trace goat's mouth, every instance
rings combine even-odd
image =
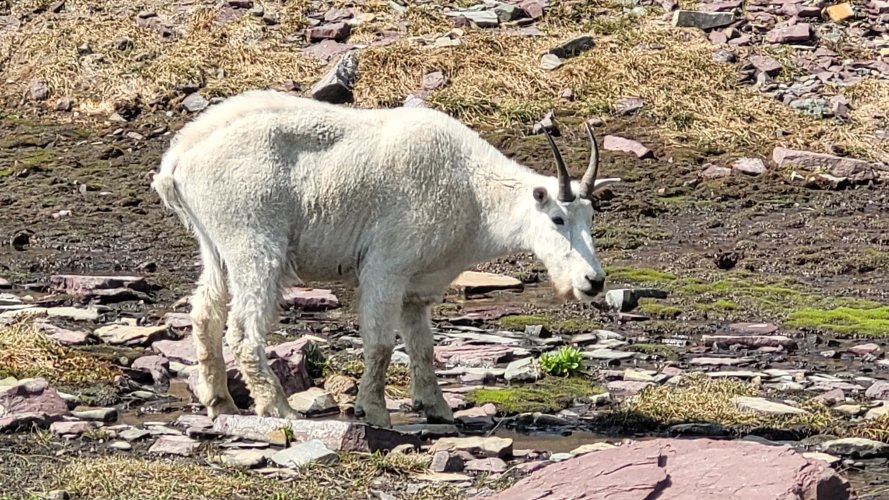
[[[582,302],[591,302],[603,293],[602,290],[590,289],[592,290],[584,290],[577,288],[573,288],[573,294],[575,299]]]

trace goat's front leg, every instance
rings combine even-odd
[[[430,320],[429,306],[426,302],[406,301],[403,306],[401,335],[405,342],[408,354],[410,358],[411,378],[412,406],[415,411],[422,410],[426,417],[428,423],[453,423],[454,419],[450,405],[445,401],[434,371],[434,338]]]
[[[359,294],[359,326],[364,346],[363,350],[365,367],[360,383],[355,408],[355,414],[369,424],[384,427],[391,427],[391,419],[385,404],[385,390],[387,370],[390,363],[395,341],[395,329],[401,316],[402,294],[384,279],[375,279],[377,276],[367,278],[367,283],[372,283],[368,290],[361,290]]]

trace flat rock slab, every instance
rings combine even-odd
[[[331,290],[299,287],[292,287],[284,290],[283,297],[284,303],[291,306],[295,306],[307,311],[318,311],[336,308],[340,305],[338,299]]]
[[[796,341],[789,337],[781,335],[702,335],[702,344],[709,346],[715,344],[740,345],[752,348],[767,347],[782,347],[790,349],[798,347]]]
[[[629,352],[617,351],[605,348],[602,348],[591,351],[586,351],[582,352],[582,356],[587,359],[608,360],[614,360],[627,359],[633,357],[635,353]]]
[[[160,340],[152,344],[152,349],[170,361],[174,361],[188,365],[197,365],[197,354],[193,339],[190,336],[181,340]],[[226,364],[235,362],[235,355],[227,345],[223,345],[223,358]]]
[[[756,397],[745,397],[739,396],[731,399],[739,409],[751,411],[762,414],[776,416],[809,414],[806,410],[781,403],[770,401],[764,398]]]
[[[137,346],[146,346],[163,339],[168,338],[169,332],[167,325],[151,326],[137,326],[118,324],[111,324],[99,328],[94,331],[94,334],[110,345]]]
[[[773,151],[773,161],[781,168],[790,167],[810,170],[819,169],[824,169],[834,176],[847,178],[854,182],[862,183],[872,180],[876,177],[873,166],[866,161],[812,152],[789,149],[777,146]]]
[[[42,414],[52,420],[56,419],[69,413],[67,404],[55,390],[51,388],[46,380],[41,378],[34,378],[30,379],[24,379],[14,384],[0,388],[0,417],[8,417],[17,414]]]
[[[42,316],[62,318],[77,321],[94,321],[98,319],[99,313],[97,309],[91,308],[66,307],[28,307],[20,309],[8,310],[0,313],[0,320],[9,319],[13,319],[23,314],[28,314],[40,317]]]
[[[473,498],[492,500],[554,500],[581,499],[636,500],[655,497],[659,500],[721,500],[739,498],[774,499],[801,498],[816,500],[846,500],[854,497],[849,484],[821,460],[809,460],[787,446],[769,446],[753,442],[704,439],[656,439],[586,454],[544,467],[496,495]]]
[[[331,450],[364,452],[387,451],[401,444],[410,444],[418,447],[421,443],[418,438],[389,429],[378,428],[360,422],[296,420],[268,417],[233,415],[221,415],[214,420],[213,430],[229,436],[235,436],[253,440],[280,444],[284,433],[282,429],[289,428],[294,442],[304,442],[313,439],[318,439]]]
[[[270,459],[277,464],[286,467],[303,467],[310,464],[315,463],[326,465],[331,465],[339,461],[337,454],[333,451],[326,447],[322,441],[317,439],[312,439],[305,442],[295,444],[292,446],[279,451],[271,455]]]
[[[464,271],[451,283],[451,287],[459,290],[466,295],[475,295],[487,293],[495,291],[510,290],[520,291],[524,289],[524,285],[520,280],[507,276],[490,273],[471,271]]]
[[[77,296],[90,295],[97,290],[101,290],[126,288],[142,292],[150,292],[150,286],[143,277],[137,276],[105,276],[73,275],[55,275],[50,277],[50,284],[55,290]]]
[[[185,436],[170,435],[166,435],[161,437],[149,448],[148,452],[154,454],[174,455],[185,456],[191,456],[200,445],[200,442]]]
[[[819,447],[820,451],[833,455],[865,459],[889,456],[889,445],[878,441],[862,438],[856,438],[844,438],[823,442]]]
[[[501,345],[479,345],[460,343],[456,343],[450,345],[434,347],[434,356],[436,361],[442,363],[449,365],[458,365],[471,367],[484,366],[492,366],[502,361],[506,361],[512,358],[514,350],[512,347]]]
[[[654,155],[652,151],[637,141],[617,136],[610,135],[606,135],[603,140],[602,148],[609,151],[615,151],[634,154],[641,159],[652,158]]]

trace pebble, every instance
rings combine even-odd
[[[833,455],[856,458],[867,458],[884,457],[889,456],[889,445],[881,442],[863,438],[842,438],[821,443],[820,447],[820,451]]]
[[[325,465],[331,465],[337,463],[339,459],[337,454],[326,446],[318,439],[312,439],[305,442],[295,444],[288,448],[283,449],[271,455],[270,459],[275,463],[284,467],[302,467],[311,463],[317,463]]]
[[[128,451],[132,449],[132,445],[128,442],[124,441],[115,441],[109,444],[110,448],[121,451]]]

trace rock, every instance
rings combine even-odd
[[[841,402],[845,401],[845,396],[844,392],[840,389],[833,389],[813,398],[813,399],[822,403],[828,406],[831,406]]]
[[[44,500],[68,500],[71,498],[71,494],[65,490],[52,490],[47,493],[45,497],[40,497]],[[51,9],[55,12],[59,12],[56,9]],[[59,2],[57,2],[53,5],[59,5]]]
[[[496,2],[493,12],[498,16],[498,20],[504,23],[514,21],[524,16],[524,11],[518,6],[507,3]]]
[[[270,459],[277,464],[286,467],[292,467],[296,468],[305,466],[314,463],[325,465],[333,465],[339,461],[338,455],[333,451],[326,447],[322,441],[317,439],[312,439],[305,442],[298,443],[288,448],[279,451],[271,455]]]
[[[440,71],[435,71],[424,75],[421,80],[421,89],[427,91],[435,90],[446,86],[448,82],[444,74]]]
[[[714,52],[713,55],[713,59],[717,62],[726,64],[733,63],[738,59],[735,53],[729,50],[722,49]]]
[[[623,398],[636,395],[646,388],[654,385],[653,383],[640,381],[614,381],[606,383],[606,387],[613,398]]]
[[[643,371],[630,368],[626,368],[623,373],[623,381],[634,382],[654,382],[654,377],[651,373],[647,373]]]
[[[625,312],[633,309],[638,306],[638,301],[643,298],[650,298],[663,299],[667,298],[667,293],[661,290],[640,288],[638,289],[614,289],[606,291],[605,299],[607,304],[614,310]]]
[[[306,36],[309,42],[317,42],[323,40],[333,40],[339,42],[341,42],[350,36],[351,29],[351,25],[345,22],[338,22],[336,23],[326,24],[318,26],[312,27],[306,29]]]
[[[806,23],[790,24],[783,23],[765,34],[765,40],[771,43],[797,43],[809,41],[812,37],[812,29],[810,24]]]
[[[435,453],[439,451],[466,451],[476,456],[485,457],[496,457],[507,459],[511,457],[513,452],[513,440],[509,438],[491,437],[446,437],[439,440],[432,445],[429,450],[430,453]]]
[[[727,177],[731,175],[732,169],[712,164],[709,164],[700,174],[701,177],[709,179],[715,179]]]
[[[694,357],[689,362],[690,365],[701,366],[734,366],[748,364],[754,361],[752,358],[740,357]]]
[[[111,324],[99,328],[94,331],[94,334],[110,345],[139,346],[146,346],[158,341],[169,337],[169,331],[167,325],[153,326],[135,326],[119,324]]]
[[[353,400],[358,391],[358,384],[356,380],[350,377],[342,375],[333,375],[325,379],[324,388],[336,401],[340,403]]]
[[[70,414],[74,417],[83,420],[104,422],[108,423],[116,421],[118,417],[118,412],[116,408],[112,407],[108,408],[82,408],[73,410]]]
[[[570,451],[571,455],[580,455],[588,453],[612,449],[616,448],[616,446],[605,442],[598,442],[582,445]]]
[[[205,109],[209,106],[210,102],[198,93],[196,92],[185,97],[182,102],[182,106],[189,112],[193,113],[197,113]]]
[[[534,381],[541,377],[542,374],[537,363],[534,358],[529,357],[514,361],[507,365],[504,377],[507,381],[513,382],[524,381]]]
[[[329,448],[336,451],[372,452],[390,450],[401,444],[421,445],[418,438],[389,429],[369,426],[363,423],[329,420],[320,421],[301,419],[295,420],[267,417],[232,415],[219,415],[214,422],[213,430],[228,436],[235,436],[253,440],[275,443],[281,443],[281,429],[290,427],[293,442],[303,442],[313,439],[319,439]]]
[[[17,414],[34,414],[43,415],[47,420],[54,421],[69,413],[67,404],[55,390],[51,388],[46,380],[42,378],[31,378],[21,380],[11,385],[0,388],[0,417],[8,417]]]
[[[789,105],[792,109],[821,118],[828,116],[832,113],[826,100],[817,98],[805,99],[796,99],[791,101]]]
[[[217,457],[218,462],[223,465],[230,467],[247,468],[253,468],[265,465],[268,458],[272,452],[268,450],[248,449],[231,449],[225,451]]]
[[[825,453],[847,457],[867,459],[868,458],[885,457],[889,456],[889,445],[881,442],[863,438],[856,438],[843,438],[824,442],[819,446],[820,450]]]
[[[806,414],[810,413],[805,410],[781,403],[770,401],[764,398],[756,397],[748,397],[738,396],[731,399],[737,405],[739,409],[756,412],[761,414],[773,416],[796,415]]]
[[[338,406],[336,400],[327,392],[320,388],[312,387],[307,390],[292,395],[288,398],[288,402],[293,409],[306,415],[319,415],[326,414],[338,411]]]
[[[46,322],[41,322],[39,327],[46,335],[64,345],[73,346],[85,345],[96,339],[91,332],[77,331],[58,327]]]
[[[614,111],[617,116],[625,116],[633,114],[645,106],[642,98],[638,97],[629,97],[621,99],[614,104]]]
[[[695,498],[735,498],[740,491],[756,492],[756,498],[771,499],[787,498],[787,492],[793,492],[794,498],[847,500],[853,497],[847,482],[822,461],[810,461],[787,446],[769,446],[752,442],[703,439],[655,439],[632,443],[612,449],[582,455],[539,469],[498,494],[483,497],[487,500],[526,500],[582,498],[608,498],[614,500],[654,498],[665,500]],[[705,477],[719,477],[720,481],[700,481]],[[728,470],[744,472],[735,474],[724,474]]]
[[[871,420],[879,418],[889,413],[889,407],[885,403],[879,406],[869,409],[866,413],[864,417],[867,420]]]
[[[503,473],[506,469],[506,464],[502,459],[494,457],[490,457],[486,458],[476,459],[467,461],[464,466],[464,471],[489,474],[496,473]]]
[[[462,17],[470,22],[480,28],[491,28],[499,26],[500,20],[497,13],[488,10],[474,11],[467,10],[465,11],[456,11],[445,13],[449,17]]]
[[[349,51],[356,47],[355,45],[342,43],[332,40],[325,40],[302,49],[302,53],[307,56],[316,58],[324,61],[328,61],[333,57]],[[300,89],[294,89],[292,88],[287,90],[297,91]]]
[[[458,457],[451,455],[449,451],[439,451],[434,453],[430,466],[430,470],[437,473],[441,473],[462,472],[464,467],[464,461]]]
[[[489,273],[472,271],[464,271],[451,283],[451,287],[461,291],[465,295],[476,295],[488,293],[493,291],[512,290],[520,291],[524,289],[523,283],[519,280],[511,277]]]
[[[28,90],[29,96],[31,100],[36,101],[43,101],[48,99],[51,93],[48,85],[44,82],[35,80],[30,83]]]
[[[300,370],[294,370],[293,365],[284,359],[276,358],[269,354],[269,364],[272,371],[280,380],[286,395],[289,395],[307,390],[311,385],[311,381],[304,369]],[[236,362],[231,362],[226,364],[226,372],[228,380],[228,389],[238,408],[248,408],[253,401],[242,374]],[[198,384],[198,370],[194,368],[189,371],[187,382],[193,394]]]
[[[58,421],[52,423],[50,426],[50,431],[58,435],[80,435],[95,428],[95,427],[91,422],[77,421]]]
[[[0,421],[0,432],[15,432],[25,430],[30,430],[35,426],[44,428],[50,424],[50,418],[44,413],[31,413],[23,412],[11,414],[4,414],[0,412]]]
[[[131,369],[144,371],[150,373],[155,384],[161,384],[166,383],[169,379],[170,362],[166,357],[155,355],[141,356],[132,362]]]
[[[546,0],[524,0],[518,5],[526,14],[530,19],[534,20],[538,19],[544,15],[544,8]]]
[[[563,61],[559,57],[548,53],[541,56],[540,63],[541,69],[549,71],[555,70],[563,65]]]
[[[762,160],[755,158],[741,158],[732,163],[732,168],[744,174],[755,176],[766,173],[766,168]]]
[[[840,458],[829,454],[818,452],[802,452],[801,455],[809,460],[819,460],[825,462],[829,466],[833,466],[839,463],[841,460]]]
[[[188,365],[197,365],[197,355],[193,339],[189,337],[182,340],[163,340],[152,343],[152,349],[170,361],[178,362]],[[227,365],[235,361],[235,356],[225,344],[223,347],[223,359]]]
[[[854,346],[848,349],[850,350],[848,351],[858,356],[863,356],[867,355],[878,356],[882,354],[882,350],[880,346],[876,344],[872,343],[867,343]]]
[[[588,50],[592,49],[595,45],[591,36],[587,35],[583,35],[566,41],[549,50],[549,54],[552,54],[562,59],[576,56]]]
[[[734,22],[734,14],[727,12],[705,12],[686,10],[676,10],[673,14],[672,22],[674,27],[694,27],[705,31],[712,29],[726,26]]]
[[[852,404],[845,404],[843,405],[838,405],[833,408],[834,411],[841,414],[846,416],[853,417],[861,414],[863,410],[862,405]]]
[[[846,177],[857,183],[863,183],[876,179],[873,166],[862,160],[839,157],[831,155],[776,147],[773,151],[773,161],[781,168],[793,167],[810,170],[825,169],[832,175],[840,177]]]
[[[766,335],[703,335],[701,339],[703,344],[709,346],[716,344],[735,345],[740,345],[751,348],[772,347],[796,348],[797,344],[795,340],[787,336],[777,335],[772,336]]]
[[[836,22],[842,21],[854,16],[855,14],[851,4],[847,2],[830,6],[825,9],[830,19]]]
[[[582,351],[583,358],[603,360],[614,360],[627,359],[633,357],[635,353],[618,351],[606,348],[602,348],[591,351]]]
[[[317,100],[338,104],[350,103],[354,102],[353,89],[358,76],[358,62],[354,52],[347,52],[340,59],[311,89],[312,97]]]
[[[463,427],[482,430],[493,428],[494,424],[492,417],[497,413],[496,407],[492,404],[488,403],[480,407],[476,407],[455,412],[454,415],[455,420],[460,423]]]
[[[226,0],[226,4],[232,8],[241,9],[249,9],[253,7],[253,0]]]
[[[612,135],[605,135],[602,146],[604,150],[613,151],[617,151],[635,154],[639,159],[651,158],[654,156],[652,151],[636,141]]]
[[[120,432],[118,434],[119,437],[129,442],[141,440],[150,436],[151,434],[149,431],[135,428],[131,428]]]
[[[889,382],[885,381],[879,380],[870,385],[865,392],[865,396],[870,399],[879,400],[889,400]]]
[[[761,323],[740,322],[736,323],[728,324],[728,328],[734,332],[739,334],[750,335],[769,335],[776,332],[778,330],[777,326],[771,323]]]
[[[465,366],[469,367],[482,366],[489,366],[500,362],[509,360],[513,354],[513,348],[507,346],[495,345],[479,345],[460,343],[443,346],[434,346],[434,356],[436,361],[440,363],[445,363],[451,366]]]
[[[320,311],[339,307],[338,298],[329,290],[298,287],[291,287],[284,290],[283,297],[283,302],[289,306],[295,306],[307,311]]]
[[[133,447],[131,444],[125,441],[116,441],[109,444],[109,448],[121,451],[130,451]]]
[[[57,100],[55,107],[56,111],[65,112],[70,112],[73,108],[74,101],[70,98],[62,97]]]
[[[176,435],[165,435],[158,438],[156,442],[149,448],[148,453],[152,454],[173,455],[183,456],[187,457],[193,455],[196,449],[200,446],[200,442],[186,436]]]
[[[775,76],[780,73],[783,67],[780,63],[771,57],[760,55],[752,55],[747,59],[757,70],[770,76]]]
[[[79,297],[87,297],[91,296],[98,290],[102,290],[124,288],[146,293],[151,292],[151,287],[143,277],[135,276],[101,276],[79,275],[54,275],[50,277],[50,285],[54,291],[62,292]]]

